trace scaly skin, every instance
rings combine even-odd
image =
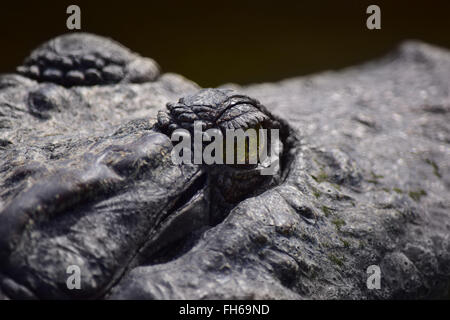
[[[33,291],[40,297],[58,297],[66,294],[62,283],[43,283],[42,279],[53,276],[47,273],[55,266],[69,265],[75,261],[81,261],[87,256],[94,254],[95,260],[89,262],[91,269],[108,269],[107,273],[97,277],[92,286],[83,290],[83,297],[97,297],[104,294],[129,265],[152,263],[156,259],[167,259],[187,249],[178,249],[178,244],[198,231],[219,223],[234,206],[247,197],[258,194],[277,183],[278,173],[274,176],[261,176],[258,167],[250,169],[223,165],[207,166],[183,165],[172,165],[170,155],[171,145],[169,137],[157,131],[164,130],[160,123],[159,127],[146,129],[139,139],[139,132],[135,132],[136,137],[131,143],[123,145],[111,145],[104,149],[95,150],[60,164],[33,169],[19,168],[8,180],[17,185],[29,176],[39,177],[30,187],[18,193],[0,213],[0,258],[4,272],[19,282],[30,278],[24,285],[32,288],[22,297],[34,296]],[[73,232],[69,231],[67,239],[61,240],[44,231],[49,228],[55,230],[66,229],[80,220],[86,221],[77,232],[87,232],[99,217],[100,212],[103,217],[109,217],[104,227],[111,228],[127,215],[134,214],[142,230],[132,241],[123,241],[114,245],[115,249],[105,250],[112,245],[104,241],[105,233],[93,234],[86,240],[73,238]],[[46,255],[56,247],[73,248],[62,254],[49,253],[48,259],[52,262],[43,270],[34,268],[42,266],[22,264],[23,255],[32,256]],[[222,106],[212,104],[210,99],[217,96],[238,97],[243,101],[256,101],[250,98],[227,91],[209,89],[200,91],[198,95],[208,94],[209,99],[202,99],[201,103],[212,111]],[[261,118],[265,122],[251,122],[257,124],[270,123],[280,125],[273,117],[258,104],[255,120]],[[239,116],[254,115],[242,111],[244,105],[237,103],[227,108],[227,112],[234,115],[233,120]],[[125,199],[136,192],[145,192],[149,197],[142,202],[130,203]],[[16,292],[13,281],[10,277],[4,284],[6,292]],[[36,243],[30,238],[31,234],[39,234],[39,239]],[[113,264],[103,264],[110,259],[116,260]],[[157,192],[162,187],[166,192]],[[167,185],[167,178],[173,183]]]
[[[422,44],[407,45],[388,59],[335,73],[239,88],[238,92],[209,89],[198,92],[198,86],[178,75],[164,74],[151,81],[150,75],[138,84],[132,66],[139,59],[120,50],[108,40],[94,36],[74,34],[63,38],[70,43],[70,50],[45,46],[43,52],[57,52],[56,57],[33,57],[28,67],[38,65],[38,70],[19,69],[29,75],[12,74],[0,76],[0,298],[227,299],[332,299],[448,297],[450,256],[448,188],[448,78],[450,67],[450,53]],[[187,128],[196,120],[217,129],[252,127],[279,128],[283,149],[280,159],[280,171],[258,182],[257,167],[222,165],[175,165],[169,156],[173,147],[169,137],[172,129]],[[84,81],[97,72],[89,71],[92,59],[79,60],[92,50],[105,59],[114,52],[124,61],[116,83],[107,84],[100,61],[97,71],[101,70],[102,82]],[[381,290],[368,290],[366,267],[375,264],[381,267]],[[52,70],[65,56],[74,61],[80,82],[65,81],[69,69]],[[69,290],[66,284],[70,264],[81,267],[81,290]],[[257,97],[274,113],[286,118],[290,125],[274,116],[251,97]],[[103,47],[101,52],[93,47],[94,42]],[[79,54],[71,50],[79,45],[82,49]],[[168,103],[168,111],[156,116]]]
[[[156,126],[146,119],[131,121],[119,128],[102,131],[91,141],[85,141],[85,146],[71,145],[72,138],[77,132],[66,132],[63,128],[57,139],[58,144],[76,152],[67,152],[62,158],[54,157],[43,161],[40,152],[38,157],[30,153],[36,146],[23,147],[24,161],[11,169],[2,184],[4,204],[0,208],[0,289],[11,298],[101,298],[127,270],[134,266],[170,260],[186,251],[206,229],[220,222],[235,205],[247,197],[260,193],[276,183],[279,176],[261,176],[258,168],[173,164],[170,155],[172,148],[169,131],[160,114]],[[149,73],[144,77],[129,66],[141,63],[151,63],[150,59],[141,58],[110,40],[86,34],[71,34],[51,40],[33,52],[26,62],[28,70],[33,66],[39,66],[40,74],[31,74],[22,68],[18,69],[31,79],[10,75],[2,80],[7,89],[6,98],[20,96],[7,105],[17,104],[16,110],[23,108],[32,121],[43,127],[43,131],[67,116],[80,117],[80,128],[91,125],[83,120],[95,117],[92,92],[101,89],[96,84],[115,84],[109,101],[115,101],[115,94],[130,90],[126,83],[153,80],[157,73]],[[180,99],[186,114],[196,110],[199,103],[205,110],[200,116],[216,120],[209,123],[209,128],[244,128],[258,125],[265,128],[278,128],[282,125],[256,100],[229,90],[207,89]],[[66,267],[74,263],[83,269],[83,291],[69,291],[66,286]],[[107,79],[105,71],[111,63],[122,66],[121,78]],[[164,118],[175,124],[182,116],[172,108],[173,103],[167,103],[170,112]],[[89,80],[87,76],[93,67],[102,77]],[[76,71],[84,75],[79,82],[74,82],[70,75]],[[42,140],[54,145],[53,139],[42,134]],[[11,146],[16,146],[16,140],[12,139]],[[162,85],[155,82],[155,89]],[[62,72],[54,73],[55,68]]]
[[[102,85],[128,82],[133,83],[141,83],[154,80],[159,74],[159,69],[156,63],[151,59],[141,57],[112,40],[89,34],[81,33],[70,33],[53,39],[34,50],[21,66],[16,69],[21,74],[36,80],[56,83],[67,87],[76,86]]]

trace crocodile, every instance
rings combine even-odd
[[[34,50],[15,73],[0,76],[0,297],[7,299],[255,299],[443,297],[448,293],[450,269],[449,211],[446,196],[448,172],[448,131],[441,117],[448,117],[448,52],[419,43],[408,43],[386,59],[333,75],[323,75],[244,87],[232,84],[206,90],[177,74],[162,73],[154,60],[139,56],[111,39],[84,33],[71,33],[51,40]],[[253,166],[244,165],[173,163],[171,134],[181,127],[191,132],[196,120],[207,128],[232,129],[262,128],[280,130],[281,153],[269,160],[280,163],[273,175],[260,175],[262,161]],[[397,105],[397,119],[410,119],[418,139],[404,138],[405,127],[389,117],[390,106]],[[366,269],[374,265],[381,267],[382,288],[369,290]],[[81,289],[75,291],[67,286],[69,265],[81,269]],[[374,78],[383,81],[374,89],[369,90]],[[435,106],[420,108],[420,100]],[[421,70],[439,64],[431,73]]]

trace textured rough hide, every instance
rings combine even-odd
[[[37,48],[25,61],[23,65],[16,68],[19,73],[39,81],[48,81],[60,84],[68,87],[73,86],[107,84],[123,82],[140,83],[154,80],[159,74],[159,67],[152,59],[140,57],[112,40],[105,41],[103,37],[84,33],[71,33],[53,39]]]
[[[160,261],[145,259],[147,248],[158,247],[162,221],[180,206],[179,199],[188,205],[199,202],[194,193],[201,170],[194,166],[174,166],[168,156],[171,146],[167,137],[153,129],[153,120],[165,104],[197,90],[197,86],[177,75],[164,74],[153,82],[64,88],[56,83],[39,82],[17,75],[3,75],[0,82],[0,298],[66,298],[87,297],[163,299],[168,298],[288,298],[396,298],[445,297],[448,293],[450,276],[449,147],[449,88],[450,56],[448,52],[419,43],[410,43],[384,59],[342,71],[246,87],[229,86],[262,102],[270,111],[289,122],[301,144],[292,147],[282,183],[238,204],[221,223],[207,230],[174,256],[167,255]],[[79,264],[82,270],[82,290],[68,291],[65,285],[67,264]],[[381,290],[368,290],[366,268],[373,264],[380,265],[382,274]],[[11,212],[23,212],[25,218],[11,217]],[[33,203],[46,204],[41,212]],[[193,212],[203,207],[195,205]]]
[[[0,79],[0,235],[1,289],[11,298],[35,298],[100,297],[135,259],[140,249],[151,240],[167,213],[175,207],[176,201],[199,176],[198,168],[186,166],[180,167],[173,166],[170,156],[172,146],[169,137],[151,130],[157,111],[165,107],[166,103],[199,88],[179,75],[164,74],[155,81],[136,84],[89,86],[66,88],[54,83],[35,81],[19,75],[3,75]],[[83,290],[68,291],[66,285],[66,268],[74,263],[83,269]]]
[[[191,251],[174,261],[165,264],[135,268],[114,289],[111,298],[201,299],[208,298],[272,298],[277,299],[328,298],[405,298],[448,297],[450,274],[450,216],[449,181],[450,53],[419,43],[408,43],[382,60],[338,72],[331,72],[269,84],[254,85],[248,87],[228,86],[258,99],[270,110],[286,120],[301,133],[302,147],[294,151],[295,157],[285,182],[257,197],[245,200],[232,211],[223,223],[208,231]],[[381,290],[367,290],[367,267],[375,264],[381,267]]]

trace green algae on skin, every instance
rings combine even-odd
[[[442,176],[440,172],[439,173],[439,168],[435,162],[433,160],[429,159],[425,159],[425,162],[431,166],[432,166],[433,170],[433,173],[436,177],[441,178],[442,178]]]
[[[323,205],[322,208],[322,210],[327,218],[328,217],[332,214],[332,208],[326,207],[328,206]]]
[[[319,198],[321,196],[321,192],[316,188],[312,187],[313,195],[317,198]]]
[[[342,267],[344,263],[344,259],[336,256],[337,255],[331,254],[329,254],[328,257],[332,262],[341,267]]]
[[[349,248],[350,246],[350,244],[347,240],[340,238],[339,239],[342,243],[345,248]]]
[[[403,192],[404,191],[399,188],[393,188],[393,191],[399,194],[402,194]]]
[[[419,202],[421,198],[422,197],[427,195],[426,191],[425,191],[422,189],[415,191],[409,191],[408,194],[414,201]]]
[[[337,218],[332,221],[332,222],[335,226],[337,231],[341,231],[341,227],[345,225],[346,225],[346,223],[343,219]]]
[[[379,179],[385,178],[384,177],[383,175],[379,175],[377,174],[372,171],[371,172],[371,179],[369,179],[366,181],[373,184],[377,184],[379,183]]]
[[[329,178],[328,174],[327,174],[322,168],[317,176],[311,175],[311,176],[316,182],[321,183],[327,181]]]

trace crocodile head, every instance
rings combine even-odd
[[[14,141],[0,158],[6,170],[1,172],[0,217],[0,290],[11,298],[89,298],[102,297],[131,267],[168,261],[188,251],[203,232],[221,222],[231,209],[246,198],[254,196],[277,184],[283,173],[283,164],[289,133],[286,125],[270,113],[256,100],[229,90],[205,89],[167,105],[167,112],[161,112],[155,122],[144,119],[133,120],[115,129],[84,138],[83,125],[89,131],[93,126],[82,119],[95,119],[86,100],[98,93],[98,102],[103,99],[101,86],[92,84],[108,84],[113,88],[111,100],[117,100],[121,93],[137,88],[126,83],[137,82],[125,58],[128,53],[121,51],[106,39],[83,35],[53,40],[35,52],[52,52],[53,56],[33,53],[24,65],[29,69],[18,69],[27,77],[6,79],[19,79],[18,84],[9,85],[2,99],[23,98],[23,102],[9,101],[9,105],[16,103],[27,113],[21,121],[38,124],[44,133],[46,125],[53,128],[67,116],[80,117],[80,132],[65,130],[56,135],[25,136],[19,144]],[[204,129],[218,129],[226,133],[226,129],[279,129],[282,150],[250,166],[246,164],[209,164],[173,163],[171,154],[174,146],[170,138],[175,129],[185,129],[191,133],[197,120],[204,124]],[[115,82],[108,82],[100,63],[97,70],[103,75],[98,82],[87,81],[88,65],[85,53],[90,52],[104,63],[117,48],[124,76]],[[72,265],[80,266],[83,290],[69,290],[66,283],[68,277],[67,268]],[[45,103],[54,107],[45,109],[49,116],[38,118],[33,110]],[[281,160],[273,175],[262,175],[261,171],[277,161],[279,156]],[[76,84],[66,77],[74,70],[79,71],[85,76]],[[146,87],[161,91],[162,82],[146,82]],[[70,72],[59,64],[67,58],[72,61]],[[109,49],[95,51],[94,45],[97,40]],[[57,76],[48,77],[54,67],[61,71]],[[33,65],[39,65],[39,73],[29,73]],[[131,60],[140,61],[134,55]],[[81,112],[72,112],[78,108]]]

